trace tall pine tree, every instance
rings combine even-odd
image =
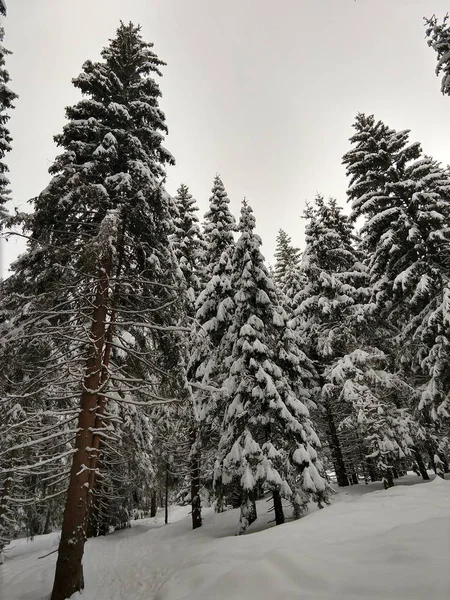
[[[35,211],[31,221],[28,251],[16,263],[15,272],[2,289],[5,306],[12,316],[11,344],[20,336],[46,336],[52,343],[50,358],[42,357],[39,372],[44,373],[54,389],[50,397],[68,399],[74,405],[82,383],[74,456],[71,470],[52,599],[64,600],[84,587],[82,561],[88,517],[105,446],[103,442],[111,417],[106,407],[110,398],[120,403],[148,404],[180,399],[186,394],[183,359],[180,353],[179,321],[184,289],[169,238],[173,231],[169,198],[163,187],[165,174],[164,165],[174,160],[161,144],[166,129],[164,115],[158,106],[159,88],[152,76],[159,75],[163,64],[152,50],[152,45],[143,41],[138,26],[121,24],[115,37],[103,51],[101,62],[87,61],[73,84],[83,93],[83,99],[67,110],[68,122],[55,142],[64,149],[51,167],[52,181],[35,202]]]
[[[240,234],[233,257],[232,286],[236,291],[234,298],[236,310],[226,338],[231,351],[231,361],[229,375],[225,385],[228,392],[226,409],[215,472],[216,492],[221,495],[230,486],[237,484],[241,491],[241,512],[239,533],[243,533],[256,518],[256,496],[259,487],[272,491],[277,525],[284,521],[281,498],[286,498],[303,509],[311,494],[319,501],[325,497],[326,485],[320,473],[321,466],[316,453],[319,442],[310,421],[307,407],[294,393],[285,374],[278,364],[277,341],[281,336],[286,323],[278,311],[275,286],[270,278],[260,250],[262,239],[254,232],[255,222],[251,208],[244,202],[241,213]]]
[[[10,117],[9,112],[14,106],[14,100],[18,97],[8,86],[10,79],[8,71],[6,68],[6,57],[12,53],[3,46],[3,42],[5,33],[3,24],[0,24],[0,226],[5,215],[5,204],[9,198],[9,181],[7,176],[8,168],[4,161],[6,154],[12,149],[10,144],[12,140],[7,124]],[[6,16],[6,5],[3,1],[0,5],[0,15]]]

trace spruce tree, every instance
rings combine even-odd
[[[195,313],[195,301],[201,289],[201,266],[205,245],[196,212],[198,211],[195,200],[192,197],[187,186],[182,184],[179,188],[174,199],[176,210],[176,216],[174,219],[175,230],[172,236],[172,242],[177,260],[183,274],[184,279],[186,283],[188,300],[190,304],[188,308],[189,316],[193,317]]]
[[[450,95],[450,36],[449,15],[447,14],[440,24],[434,15],[430,18],[425,19],[426,35],[428,45],[437,53],[437,58],[436,75],[438,76],[442,74],[441,91],[443,95]]]
[[[301,254],[299,249],[292,246],[291,237],[281,229],[277,235],[276,248],[274,254],[276,261],[273,273],[273,279],[276,284],[280,294],[280,301],[290,316],[292,316],[294,305],[294,298],[305,285],[305,278],[300,266],[301,258]]]
[[[6,155],[11,149],[11,144],[12,139],[9,131],[7,125],[9,118],[9,111],[14,108],[14,100],[18,97],[9,87],[10,78],[6,66],[6,57],[12,53],[3,46],[3,42],[5,33],[3,24],[0,24],[0,228],[6,213],[5,204],[9,198],[9,181],[6,174],[9,170],[4,160]],[[0,15],[6,16],[6,5],[4,1],[0,5]]]
[[[198,209],[186,185],[181,184],[174,199],[176,214],[174,221],[175,230],[172,239],[174,249],[185,283],[187,304],[185,308],[186,314],[192,323],[196,313],[195,303],[201,290],[203,252],[206,250],[196,213]],[[172,455],[176,454],[178,458],[178,463],[182,470],[188,467],[190,474],[190,480],[193,529],[197,528],[202,525],[200,493],[200,443],[197,420],[194,409],[193,398],[184,408],[184,412],[181,416],[178,411],[177,418],[185,425],[183,434],[178,433],[175,444],[180,453],[174,447],[170,451]],[[186,339],[185,345],[188,352],[190,352],[190,340]],[[190,447],[187,451],[188,456],[186,458],[186,447]],[[181,438],[187,440],[183,445]]]
[[[368,345],[375,345],[392,357],[392,368],[404,370],[413,385],[420,383],[427,370],[431,376],[429,386],[425,388],[419,405],[424,423],[430,424],[438,419],[439,406],[446,403],[445,394],[429,392],[446,383],[440,376],[434,377],[439,371],[434,361],[432,348],[446,335],[445,327],[437,326],[440,318],[432,318],[442,306],[450,262],[449,232],[446,224],[450,216],[450,185],[449,172],[429,157],[423,156],[419,143],[409,143],[409,131],[396,132],[372,117],[359,114],[354,125],[356,132],[351,141],[354,146],[343,158],[350,179],[348,195],[352,208],[352,219],[364,218],[360,234],[360,249],[367,257],[371,294],[366,313],[372,322],[372,331],[377,333]],[[409,411],[414,411],[415,406],[409,406]]]
[[[205,216],[204,231],[205,248],[201,274],[203,282],[203,288],[196,301],[197,309],[192,339],[192,348],[189,369],[191,382],[197,386],[194,396],[196,416],[199,423],[202,460],[203,481],[209,486],[212,482],[213,463],[218,442],[223,414],[223,403],[219,392],[213,390],[220,389],[226,377],[226,357],[223,352],[223,339],[230,325],[234,310],[234,292],[231,282],[231,259],[235,244],[233,235],[236,229],[236,222],[229,208],[229,199],[222,181],[218,175],[214,180],[208,210]]]
[[[317,409],[313,413],[318,425],[326,434],[337,479],[339,486],[348,486],[349,479],[343,453],[342,442],[338,429],[340,410],[338,399],[326,392],[326,384],[325,371],[334,359],[347,351],[354,338],[353,323],[354,317],[353,312],[360,301],[363,293],[365,280],[364,270],[353,244],[353,233],[351,224],[333,198],[327,202],[319,195],[312,206],[308,207],[304,217],[308,220],[305,232],[306,236],[306,247],[303,255],[301,267],[306,283],[295,298],[295,324],[306,343],[306,351],[314,361],[317,368],[319,392],[316,396]]]
[[[237,484],[241,491],[241,512],[239,533],[243,533],[256,518],[256,497],[259,486],[273,493],[276,522],[280,525],[284,520],[281,498],[286,498],[303,509],[312,494],[319,502],[325,498],[325,483],[320,473],[321,465],[317,458],[318,439],[310,421],[307,407],[294,393],[285,374],[278,364],[277,342],[281,337],[286,323],[278,309],[275,286],[270,278],[260,250],[262,240],[254,233],[255,221],[251,209],[244,201],[239,228],[241,233],[232,260],[232,286],[236,291],[234,298],[236,309],[226,340],[231,350],[231,360],[229,376],[225,384],[228,394],[227,403],[215,472],[216,493],[223,495],[229,487]]]
[[[109,425],[108,401],[143,404],[181,399],[187,394],[179,330],[183,287],[169,238],[173,231],[170,212],[170,199],[163,187],[166,164],[174,161],[161,144],[166,129],[164,115],[158,106],[159,88],[152,76],[159,75],[162,64],[152,50],[152,45],[143,41],[138,26],[121,24],[115,37],[103,51],[101,61],[84,63],[82,73],[72,81],[84,98],[66,111],[68,122],[55,140],[63,150],[50,169],[53,179],[35,202],[28,251],[16,262],[14,274],[2,288],[3,309],[11,313],[10,342],[14,343],[18,336],[45,336],[52,342],[51,355],[37,366],[54,388],[53,398],[63,397],[74,404],[82,385],[75,444],[52,599],[64,600],[83,588],[82,558],[89,512],[105,447],[101,433]]]

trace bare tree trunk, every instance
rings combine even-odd
[[[123,224],[120,235],[119,250],[119,257],[118,264],[115,275],[116,279],[112,300],[112,307],[110,321],[105,334],[104,348],[104,354],[101,367],[100,387],[103,392],[109,379],[109,366],[110,362],[117,310],[116,302],[120,287],[118,279],[122,269],[124,250],[123,238],[124,232]],[[93,492],[96,484],[97,474],[100,464],[100,458],[102,447],[102,439],[98,431],[105,426],[103,418],[107,402],[107,398],[100,394],[98,397],[94,432],[93,433],[91,449],[89,480],[89,491],[90,489],[89,503],[93,502]],[[97,522],[99,515],[99,509],[97,506]]]
[[[72,465],[59,547],[54,583],[51,600],[66,600],[74,593],[84,588],[84,583],[82,561],[84,549],[89,508],[90,484],[90,474],[89,467],[92,454],[93,432],[95,425],[98,397],[97,393],[101,383],[102,362],[105,339],[105,326],[109,285],[110,261],[104,261],[102,276],[97,285],[90,337],[89,349],[80,403],[80,410]]]
[[[168,464],[166,461],[165,482],[165,496],[164,500],[165,508],[165,524],[168,524],[169,520],[168,504],[169,488],[169,471]]]
[[[157,512],[157,494],[156,490],[154,491],[152,491],[151,498],[151,504],[150,513],[150,517],[155,517]]]
[[[193,423],[190,434],[191,450],[190,464],[191,486],[191,497],[192,519],[192,525],[193,529],[201,527],[202,523],[200,491],[200,453],[196,447],[197,439],[197,434],[195,424]]]
[[[394,487],[394,480],[392,470],[391,468],[387,467],[384,472],[382,478],[384,489],[389,489],[390,487]]]
[[[272,494],[273,498],[275,518],[276,525],[284,524],[285,520],[282,503],[282,499],[279,490],[273,490]]]

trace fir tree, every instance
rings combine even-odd
[[[348,195],[352,205],[352,219],[364,218],[360,239],[361,250],[367,255],[371,289],[370,311],[377,322],[391,328],[391,341],[395,334],[403,347],[396,352],[404,365],[411,361],[418,368],[427,368],[431,376],[430,384],[422,399],[421,408],[426,409],[425,419],[437,420],[437,408],[446,396],[429,390],[447,386],[442,378],[433,376],[440,371],[434,360],[433,348],[446,336],[445,325],[441,315],[445,312],[445,289],[448,281],[450,262],[450,236],[447,224],[450,217],[450,179],[448,171],[428,157],[424,157],[418,143],[409,144],[407,131],[398,133],[371,117],[358,114],[355,125],[356,133],[351,139],[355,147],[343,157],[351,180]],[[412,355],[407,352],[412,347]]]
[[[188,318],[194,319],[196,311],[195,302],[201,290],[202,266],[203,254],[205,250],[205,245],[196,214],[197,208],[187,186],[183,184],[179,188],[175,197],[175,203],[176,215],[174,220],[175,230],[172,239],[175,253],[185,281],[187,302],[186,311]],[[197,528],[202,525],[200,494],[200,443],[197,422],[192,398],[191,402],[185,406],[183,415],[178,414],[178,418],[184,425],[184,431],[177,436],[175,445],[182,452],[177,452],[173,447],[170,451],[172,455],[178,454],[178,465],[182,464],[181,470],[186,469],[189,462],[193,529]],[[190,340],[186,339],[186,349],[190,351]],[[182,443],[181,439],[185,439],[185,443]],[[190,447],[186,453],[186,446]]]
[[[293,310],[295,297],[305,285],[305,278],[300,267],[301,255],[300,250],[292,246],[291,239],[286,232],[280,230],[277,236],[277,244],[274,254],[276,262],[273,274],[273,279],[280,293],[280,300],[287,312],[291,317]]]
[[[188,308],[189,316],[193,317],[195,313],[195,301],[201,289],[201,263],[205,246],[196,213],[198,209],[195,201],[192,197],[187,186],[182,184],[177,191],[177,194],[174,199],[177,213],[174,221],[175,231],[172,237],[172,241],[177,259],[185,280],[187,289],[187,294],[190,305]]]
[[[425,20],[427,42],[430,47],[436,52],[438,61],[436,68],[436,75],[438,76],[442,74],[441,91],[443,95],[450,95],[450,35],[449,16],[447,13],[440,24],[435,15]]]
[[[277,525],[284,521],[281,499],[283,497],[303,508],[311,495],[315,495],[319,501],[325,497],[325,483],[319,472],[321,466],[315,449],[319,442],[309,419],[307,407],[294,393],[278,363],[276,344],[286,324],[278,311],[275,286],[270,278],[260,251],[261,239],[254,233],[255,221],[251,209],[245,202],[241,211],[240,234],[233,257],[232,287],[236,290],[234,299],[236,307],[233,321],[227,334],[228,344],[231,348],[230,374],[225,385],[228,392],[227,403],[215,472],[216,491],[220,496],[230,486],[237,484],[241,490],[241,512],[239,533],[243,533],[256,518],[256,494],[260,486],[272,491]]]
[[[226,357],[223,353],[223,338],[228,330],[234,311],[233,290],[231,282],[231,259],[235,244],[233,234],[236,229],[236,222],[229,208],[229,200],[220,176],[215,176],[209,208],[205,216],[204,232],[205,246],[202,269],[203,288],[196,301],[196,320],[193,333],[191,357],[189,369],[191,381],[199,386],[194,394],[196,417],[199,422],[202,457],[203,480],[208,484],[212,479],[213,462],[220,432],[220,426],[223,416],[223,405],[220,394],[212,390],[220,389],[226,377]]]
[[[162,145],[162,137],[166,130],[164,115],[158,106],[159,88],[152,76],[160,74],[162,63],[152,51],[152,45],[144,42],[137,26],[121,24],[115,37],[103,51],[101,62],[87,61],[73,84],[83,92],[83,99],[67,110],[68,122],[55,140],[63,150],[50,169],[53,178],[45,191],[36,199],[28,250],[15,264],[15,272],[2,288],[3,309],[12,314],[10,342],[15,343],[18,337],[47,336],[52,343],[50,359],[42,359],[39,370],[55,388],[52,398],[64,397],[74,404],[83,381],[73,459],[52,599],[64,600],[83,588],[82,558],[90,505],[105,447],[101,433],[109,424],[108,401],[113,397],[116,402],[144,404],[169,400],[180,399],[187,394],[179,328],[183,289],[169,237],[173,230],[170,212],[170,198],[163,188],[165,164],[174,162]]]
[[[295,323],[306,343],[307,353],[315,362],[318,375],[319,390],[324,390],[316,398],[317,409],[314,414],[320,429],[325,430],[338,483],[341,486],[348,485],[348,475],[343,455],[342,442],[338,433],[339,411],[338,400],[325,391],[325,371],[334,359],[347,351],[354,338],[353,324],[354,310],[362,298],[365,280],[364,269],[354,248],[352,226],[333,198],[328,202],[318,195],[314,205],[309,207],[305,213],[308,223],[306,227],[306,246],[303,256],[301,267],[306,283],[295,298]]]
[[[12,53],[3,46],[4,35],[5,35],[3,24],[0,24],[0,226],[6,214],[4,205],[9,200],[9,181],[6,174],[9,170],[4,160],[6,155],[11,149],[11,144],[12,139],[9,131],[7,127],[7,123],[9,119],[9,111],[14,108],[14,100],[18,97],[8,86],[10,79],[9,74],[6,68],[6,57]],[[0,15],[6,16],[6,5],[3,1],[0,5]]]

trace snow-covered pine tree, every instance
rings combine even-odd
[[[409,144],[409,131],[396,132],[372,117],[358,114],[354,125],[356,132],[351,141],[354,146],[343,158],[350,181],[348,196],[352,208],[351,219],[365,218],[360,233],[360,249],[369,259],[368,264],[371,282],[373,302],[384,308],[385,314],[395,326],[408,319],[409,315],[423,308],[431,299],[435,285],[442,289],[441,272],[448,259],[448,243],[450,236],[445,224],[450,216],[450,185],[449,172],[429,157],[424,157],[419,143]]]
[[[340,418],[338,400],[326,393],[324,372],[333,360],[347,351],[355,336],[353,310],[363,296],[365,279],[364,269],[353,244],[353,233],[351,224],[333,198],[326,202],[322,196],[317,196],[314,204],[306,210],[305,217],[308,221],[305,232],[306,246],[303,255],[301,267],[306,283],[296,296],[294,301],[295,311],[295,325],[306,345],[306,352],[315,362],[318,375],[319,394],[316,399],[317,409],[313,413],[319,430],[324,430],[327,439],[338,483],[341,487],[348,485],[349,479],[343,454],[342,443],[337,429]]]
[[[18,97],[8,86],[10,79],[8,71],[6,68],[6,57],[12,53],[3,46],[4,35],[5,35],[3,24],[0,22],[0,227],[6,214],[5,204],[9,198],[9,181],[6,175],[9,169],[4,161],[6,155],[11,149],[11,144],[12,139],[9,131],[7,125],[9,118],[9,111],[14,108],[14,100]],[[4,1],[0,2],[0,15],[6,16],[6,5]]]
[[[201,264],[203,259],[203,255],[206,247],[200,227],[198,218],[196,214],[198,210],[196,203],[189,191],[188,186],[182,184],[178,189],[174,200],[177,214],[174,220],[175,231],[172,237],[172,242],[175,254],[184,277],[186,284],[188,298],[190,305],[188,309],[190,318],[195,315],[195,302],[201,289]]]
[[[116,36],[103,51],[101,62],[87,61],[74,83],[85,97],[67,110],[68,122],[56,140],[63,150],[49,170],[53,176],[48,188],[35,200],[35,211],[30,223],[30,239],[27,252],[16,262],[13,275],[2,286],[2,309],[9,311],[11,327],[5,343],[42,336],[52,344],[50,357],[43,357],[36,370],[46,387],[51,381],[55,411],[59,398],[75,403],[82,382],[82,392],[78,410],[75,445],[52,600],[64,600],[84,587],[82,561],[89,509],[95,488],[97,468],[102,458],[102,440],[108,439],[108,398],[120,403],[149,404],[181,399],[186,393],[185,371],[180,350],[179,322],[183,300],[183,286],[169,237],[173,230],[170,212],[170,199],[163,187],[166,164],[174,160],[161,144],[166,130],[164,115],[158,106],[159,88],[152,76],[159,75],[162,63],[152,51],[152,45],[143,41],[139,29],[130,23],[120,25]]]
[[[442,20],[442,22],[438,22],[438,18],[434,15],[430,18],[425,19],[426,35],[428,45],[436,52],[438,61],[436,68],[436,75],[438,76],[442,74],[441,91],[443,95],[450,95],[450,34],[449,15],[447,14]]]
[[[275,266],[275,276],[276,280],[283,280],[286,272],[292,265],[297,265],[299,262],[302,254],[298,248],[293,247],[291,237],[282,229],[280,229],[277,235],[274,256],[276,261]]]
[[[288,315],[292,317],[295,296],[304,286],[306,282],[300,267],[301,257],[301,253],[299,249],[294,247],[290,237],[287,233],[280,229],[276,239],[276,248],[274,254],[276,261],[273,275],[273,279],[280,293],[280,300]]]
[[[202,288],[201,280],[202,276],[202,263],[206,245],[203,238],[196,213],[198,209],[187,185],[181,184],[174,199],[176,214],[174,221],[175,229],[172,239],[175,253],[185,281],[187,303],[185,309],[187,317],[192,321],[196,314],[195,303]],[[172,455],[177,455],[178,471],[189,470],[193,529],[197,528],[202,525],[200,493],[200,444],[197,421],[192,398],[191,402],[187,403],[184,408],[184,414],[180,415],[177,408],[177,420],[184,425],[184,431],[176,436],[171,437],[175,443],[175,447],[167,451]],[[189,353],[190,340],[186,339],[185,345]],[[191,448],[186,452],[187,445]]]
[[[434,353],[433,348],[447,346],[449,338],[442,316],[445,312],[445,290],[449,279],[450,257],[450,235],[447,225],[450,218],[450,173],[429,157],[424,157],[419,143],[408,143],[409,131],[397,132],[371,117],[359,114],[354,125],[356,132],[351,141],[354,147],[343,158],[350,179],[348,195],[352,208],[352,219],[364,218],[360,234],[360,250],[367,256],[371,290],[371,298],[368,308],[378,333],[378,340],[370,342],[396,358],[398,368],[402,368],[419,382],[424,370],[430,375],[430,384],[424,391],[420,405],[423,420],[430,424],[445,416],[448,386],[435,359],[441,352]]]
[[[217,175],[214,180],[208,210],[205,216],[204,230],[205,250],[203,257],[202,272],[203,288],[195,303],[197,309],[192,337],[191,356],[189,367],[190,379],[193,384],[201,386],[194,392],[195,409],[200,431],[200,443],[202,454],[202,479],[208,486],[212,481],[213,463],[218,443],[223,415],[223,404],[219,393],[213,392],[214,388],[220,388],[226,376],[225,356],[223,354],[223,338],[228,330],[234,312],[233,291],[231,283],[231,259],[235,244],[233,235],[236,230],[236,222],[229,208],[230,202],[221,178]]]
[[[261,487],[272,492],[277,525],[284,521],[282,502],[283,496],[302,509],[312,494],[319,501],[325,497],[326,484],[319,472],[321,466],[316,453],[319,442],[310,421],[307,407],[295,394],[278,363],[277,343],[286,324],[278,309],[275,285],[270,278],[260,250],[262,239],[254,232],[255,222],[251,209],[244,200],[239,227],[241,233],[232,260],[232,286],[236,291],[234,298],[236,310],[224,344],[232,350],[229,376],[225,385],[228,392],[226,409],[214,476],[216,491],[220,496],[226,492],[228,487],[238,485],[241,491],[241,512],[239,533],[243,533],[256,518],[256,491]]]

